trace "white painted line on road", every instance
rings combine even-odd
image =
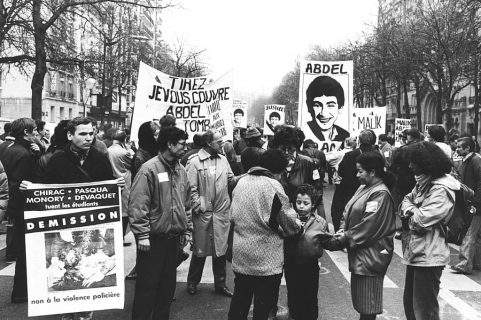
[[[462,274],[458,274],[451,272],[451,271],[448,265],[443,271],[441,279],[441,288],[453,291],[466,291],[481,292],[481,285],[475,281],[468,277]],[[400,240],[394,240],[394,252],[402,258],[403,257],[402,252],[402,246]]]
[[[339,270],[348,282],[350,282],[351,274],[349,270],[348,265],[347,253],[346,253],[342,251],[327,251],[326,249],[326,251]],[[383,287],[386,288],[399,288],[389,277],[385,276],[384,278],[384,282]]]
[[[15,274],[15,263],[13,263],[0,270],[0,276],[12,276],[12,278]]]
[[[460,312],[464,319],[477,320],[481,320],[481,314],[475,309],[458,297],[457,297],[449,290],[441,288],[439,294],[439,296],[455,309]],[[441,282],[442,285],[442,279]]]

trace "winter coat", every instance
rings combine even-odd
[[[70,150],[70,143],[62,151],[54,154],[47,165],[42,183],[52,183],[61,184],[70,183],[93,182],[115,179],[112,172],[112,168],[108,157],[101,153],[96,148],[91,147],[87,157],[82,165],[80,165],[80,161],[76,155]],[[78,168],[81,167],[85,173]]]
[[[319,172],[318,164],[312,159],[308,156],[301,154],[297,154],[297,156],[293,166],[289,174],[283,173],[281,180],[282,185],[285,187],[286,192],[292,204],[295,202],[297,194],[296,193],[297,187],[303,184],[309,184],[314,186],[318,192],[322,203],[322,196],[323,190],[321,176],[321,172]]]
[[[283,235],[294,236],[301,230],[301,225],[296,223],[297,215],[280,183],[276,180],[268,170],[260,167],[253,167],[248,172],[247,176],[241,178],[233,192],[232,213],[232,221],[234,226],[233,253],[232,267],[235,272],[247,275],[260,276],[268,276],[282,273],[284,261],[284,253],[283,246],[284,242]],[[282,229],[282,236],[278,228]]]
[[[23,139],[16,139],[13,144],[6,148],[0,155],[0,160],[3,165],[8,178],[9,201],[7,207],[7,216],[15,219],[19,219],[20,224],[23,219],[23,212],[25,200],[24,194],[20,191],[19,187],[22,181],[25,180],[33,182],[37,182],[36,169],[37,165],[34,155],[30,149],[31,142]]]
[[[144,163],[135,177],[132,185],[129,202],[129,219],[133,233],[139,239],[148,239],[150,235],[171,236],[190,233],[192,231],[191,210],[191,190],[185,169],[177,162],[174,168],[171,167],[160,153],[159,155]]]
[[[381,276],[385,274],[393,256],[394,246],[393,240],[395,232],[395,212],[393,199],[388,189],[381,180],[368,187],[364,185],[360,186],[346,206],[341,224],[341,229],[344,229],[344,238],[342,242],[346,243],[348,253],[349,269],[353,274],[368,276]]]
[[[150,152],[149,151],[142,148],[139,148],[135,154],[132,160],[131,170],[132,182],[139,170],[142,165],[143,164],[157,155],[156,153]]]
[[[475,206],[477,214],[481,214],[481,157],[477,153],[472,153],[466,157],[468,158],[463,161],[459,169],[460,176],[461,178],[461,182],[470,188],[474,191],[474,197],[472,201],[472,205]]]
[[[234,183],[234,176],[226,158],[222,155],[213,158],[205,149],[201,149],[189,162],[186,169],[192,192],[191,200],[192,206],[192,219],[194,228],[193,235],[193,253],[199,257],[212,256],[219,257],[225,255],[227,248],[227,243],[230,225],[230,205],[231,203],[228,191],[228,185]]]
[[[417,183],[411,193],[407,194],[401,204],[401,211],[403,214],[411,210],[413,214],[409,221],[409,230],[404,232],[403,239],[403,263],[410,265],[427,267],[442,266],[449,264],[450,258],[450,250],[445,238],[445,234],[443,226],[448,222],[454,211],[455,190],[460,190],[460,183],[450,175],[445,175],[440,178],[432,180],[427,177],[423,183]]]
[[[122,212],[123,217],[128,217],[128,204],[131,187],[132,182],[131,171],[132,154],[119,143],[114,141],[112,145],[108,149],[108,155],[112,169],[114,177],[117,178],[124,177],[125,181],[125,186],[122,190],[121,196]]]

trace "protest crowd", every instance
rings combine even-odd
[[[22,117],[6,125],[0,146],[0,220],[7,221],[7,246],[5,259],[16,263],[11,303],[28,302],[24,219],[25,191],[31,183],[60,184],[116,180],[121,189],[122,223],[124,235],[130,230],[134,233],[137,250],[136,266],[126,278],[135,281],[132,319],[169,319],[171,305],[175,301],[176,269],[180,263],[191,257],[185,290],[192,296],[198,293],[206,258],[212,256],[213,290],[218,296],[231,298],[229,312],[224,316],[231,320],[247,319],[253,302],[253,319],[281,319],[282,312],[288,312],[288,319],[305,320],[326,318],[318,309],[319,259],[325,250],[347,252],[349,264],[352,304],[361,319],[374,319],[383,312],[383,280],[394,253],[394,237],[402,240],[406,272],[403,301],[406,319],[439,319],[438,297],[441,275],[447,267],[452,272],[468,274],[479,268],[477,246],[481,240],[481,165],[478,145],[472,137],[458,132],[446,132],[442,126],[430,126],[426,137],[416,128],[405,129],[400,136],[402,146],[395,146],[392,132],[376,136],[373,130],[367,129],[342,140],[340,149],[325,153],[297,127],[288,125],[273,125],[273,136],[264,136],[261,127],[234,128],[233,141],[226,141],[218,131],[209,130],[191,137],[177,125],[174,117],[166,115],[159,120],[142,123],[133,138],[128,130],[104,125],[99,127],[96,118],[79,117],[59,122],[51,136],[44,122]],[[67,259],[68,253],[62,253],[62,243],[73,242],[60,234],[52,239],[51,262]],[[59,319],[94,319],[95,311],[84,310],[80,312],[58,315]],[[460,244],[459,263],[451,266],[449,245],[452,240]],[[336,186],[331,208],[325,208],[323,189],[329,184]],[[287,288],[287,306],[280,306],[279,287],[284,274]],[[226,286],[227,263],[232,265],[234,288]],[[108,273],[83,283],[89,287],[96,281],[108,281]],[[103,265],[108,265],[112,254],[101,257]],[[108,234],[92,236],[108,239]]]

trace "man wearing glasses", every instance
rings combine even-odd
[[[345,98],[343,89],[339,82],[328,76],[319,76],[310,83],[306,91],[306,101],[312,121],[306,122],[313,134],[321,141],[343,141],[350,136],[349,132],[337,125],[335,123],[344,106]]]
[[[222,154],[222,136],[219,132],[208,130],[204,135],[205,146],[189,161],[186,168],[192,192],[193,248],[193,253],[189,269],[187,281],[187,292],[192,295],[198,292],[197,286],[201,279],[205,262],[207,256],[212,256],[212,261],[214,277],[215,292],[228,297],[232,297],[232,292],[226,287],[226,258],[227,242],[230,225],[230,208],[231,202],[227,188],[235,183],[235,179],[227,159]]]

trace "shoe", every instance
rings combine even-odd
[[[398,240],[401,240],[402,238],[402,234],[400,232],[396,232],[395,235],[395,237],[394,238]]]
[[[226,287],[216,287],[215,289],[215,293],[222,295],[226,297],[232,297],[233,295],[233,293]]]
[[[16,304],[24,303],[28,302],[28,298],[26,297],[16,297],[12,296],[11,299],[11,303]]]
[[[471,273],[472,272],[468,272],[459,267],[455,265],[450,267],[453,272],[453,273],[457,274],[461,274],[470,275]]]
[[[187,291],[190,295],[194,295],[198,292],[197,285],[196,285],[192,283],[188,283],[187,286]]]

